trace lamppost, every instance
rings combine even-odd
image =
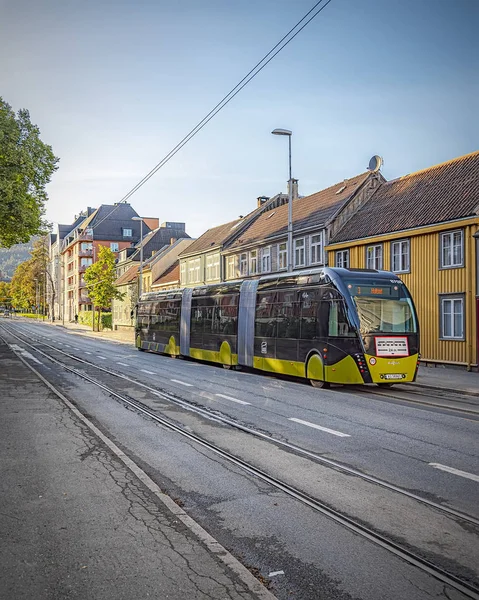
[[[288,212],[288,230],[287,228],[288,242],[287,244],[288,248],[287,252],[288,254],[288,272],[293,272],[293,231],[292,214],[293,192],[293,186],[291,164],[291,143],[292,131],[284,129],[276,129],[271,132],[274,135],[288,136],[289,148],[289,189]]]
[[[34,278],[35,284],[35,300],[36,318],[38,319],[38,278]]]
[[[143,246],[142,242],[143,238],[143,218],[139,217],[132,217],[133,222],[134,221],[140,221],[140,267],[139,290],[138,297],[141,298],[142,290],[142,286],[143,264]]]

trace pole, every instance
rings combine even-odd
[[[142,290],[142,286],[143,264],[143,246],[142,242],[143,238],[143,218],[140,222],[140,268],[139,289],[139,299],[141,298]]]
[[[292,214],[293,192],[292,170],[291,163],[291,135],[288,136],[289,144],[289,189],[288,212],[288,272],[293,272],[293,233]]]

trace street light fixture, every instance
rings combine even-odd
[[[142,242],[143,238],[143,218],[139,217],[132,217],[133,222],[134,221],[140,221],[140,267],[139,290],[139,299],[141,298],[142,290],[142,286],[143,264],[143,246]]]
[[[280,129],[274,129],[271,133],[274,135],[287,136],[289,144],[289,189],[288,212],[288,228],[287,230],[288,240],[287,244],[288,248],[287,252],[288,256],[288,272],[293,272],[293,229],[292,214],[293,192],[293,187],[291,163],[291,143],[292,131],[278,128]]]

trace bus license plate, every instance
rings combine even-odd
[[[401,379],[405,378],[405,375],[403,374],[385,374],[384,377],[386,379]]]

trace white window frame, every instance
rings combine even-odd
[[[122,228],[122,233],[123,237],[132,237],[133,232],[132,228]],[[127,233],[128,232],[130,233]]]
[[[287,242],[283,242],[278,244],[278,270],[287,270],[288,266],[288,247]]]
[[[180,284],[183,285],[186,283],[187,283],[186,278],[186,261],[184,261],[180,263]]]
[[[305,266],[306,262],[306,250],[305,237],[301,238],[294,239],[294,267],[300,267]],[[298,260],[298,256],[300,259],[302,255],[302,261]]]
[[[366,268],[370,269],[383,270],[383,244],[375,244],[366,247]]]
[[[259,273],[258,254],[258,250],[251,250],[249,253],[249,271],[250,275],[254,275]]]
[[[344,249],[346,250],[339,250],[335,252],[335,266],[339,268],[349,268],[349,249]]]
[[[113,252],[119,252],[119,243],[117,242],[110,242],[110,250]]]
[[[463,267],[464,265],[464,234],[462,229],[457,230],[440,233],[440,268],[443,269]],[[459,253],[459,259],[455,257],[455,249],[457,249]],[[447,248],[449,251],[449,255],[445,256]]]
[[[200,258],[196,258],[189,261],[188,268],[188,283],[198,283],[200,280],[199,276],[200,270]]]
[[[239,263],[240,275],[243,276],[247,276],[248,274],[248,257],[247,253],[241,253],[239,259]]]
[[[220,257],[219,253],[218,253],[213,256],[213,279],[217,280],[218,279],[220,278]]]
[[[235,279],[236,277],[236,258],[238,258],[234,255],[232,255],[227,257],[226,261],[227,279]]]
[[[271,247],[270,246],[262,248],[261,253],[261,272],[264,273],[270,273],[271,271]]]
[[[324,264],[323,245],[323,232],[319,232],[321,233],[310,235],[310,265],[317,264]],[[319,238],[314,242],[314,238]]]
[[[404,239],[391,242],[391,271],[395,273],[406,273],[410,272],[410,239]]]
[[[80,258],[80,266],[82,267],[86,266],[85,267],[91,266],[93,263],[93,259],[91,258]]]
[[[464,294],[445,294],[440,296],[440,340],[448,340],[465,341],[465,299]],[[459,327],[456,329],[456,317],[458,314],[460,321]]]
[[[215,278],[214,277],[214,255],[210,255],[206,257],[206,281],[210,281]]]

